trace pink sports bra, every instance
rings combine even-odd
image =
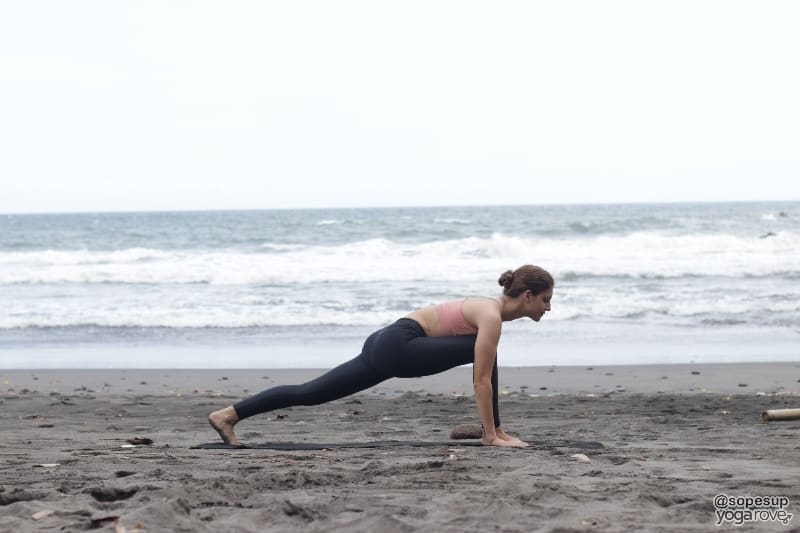
[[[465,335],[472,335],[477,334],[478,328],[469,323],[464,317],[463,312],[463,305],[467,298],[459,300],[454,300],[436,305],[436,312],[440,327],[441,334],[444,336]]]

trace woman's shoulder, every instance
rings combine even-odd
[[[465,303],[469,302],[471,303],[475,303],[479,305],[485,305],[487,304],[494,305],[495,308],[499,308],[501,304],[497,298],[482,296],[470,296],[462,299],[461,301]]]
[[[462,307],[465,317],[469,319],[474,323],[480,318],[496,318],[500,319],[501,313],[501,304],[496,298],[475,296],[464,298]]]

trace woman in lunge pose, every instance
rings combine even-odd
[[[503,273],[498,280],[503,289],[503,295],[497,298],[474,297],[451,301],[417,310],[372,334],[366,339],[361,354],[307,383],[272,387],[240,402],[209,414],[209,422],[226,444],[238,444],[234,431],[235,424],[244,419],[260,413],[297,405],[318,405],[362,391],[392,377],[406,378],[436,374],[457,366],[473,363],[473,381],[478,414],[483,427],[482,444],[496,446],[528,446],[525,442],[507,434],[500,425],[498,402],[497,351],[502,322],[528,317],[538,322],[550,308],[554,284],[552,276],[541,267],[525,265],[516,270]]]

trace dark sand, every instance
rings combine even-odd
[[[360,448],[304,451],[244,450],[197,450],[189,447],[216,439],[205,414],[270,385],[295,382],[317,375],[319,371],[75,370],[0,370],[0,531],[208,531],[221,532],[296,531],[600,531],[800,531],[800,420],[762,424],[759,414],[766,409],[800,407],[800,363],[766,364],[527,368],[500,368],[501,414],[507,432],[549,443],[565,439],[603,442],[605,449],[585,450],[546,446],[518,449],[463,446]],[[255,417],[236,426],[241,441],[348,442],[378,440],[446,440],[453,426],[478,420],[471,395],[470,368],[459,368],[431,378],[390,381],[361,394],[321,406],[297,407]],[[782,496],[788,499],[787,512],[795,516],[787,525],[777,522],[715,525],[714,497],[722,493],[732,496]],[[121,447],[133,437],[152,438],[152,445]],[[582,452],[589,463],[571,456]]]

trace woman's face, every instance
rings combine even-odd
[[[533,320],[538,322],[543,317],[545,313],[551,310],[550,302],[553,295],[553,290],[552,288],[535,295],[530,290],[523,294],[525,294],[526,315]]]

